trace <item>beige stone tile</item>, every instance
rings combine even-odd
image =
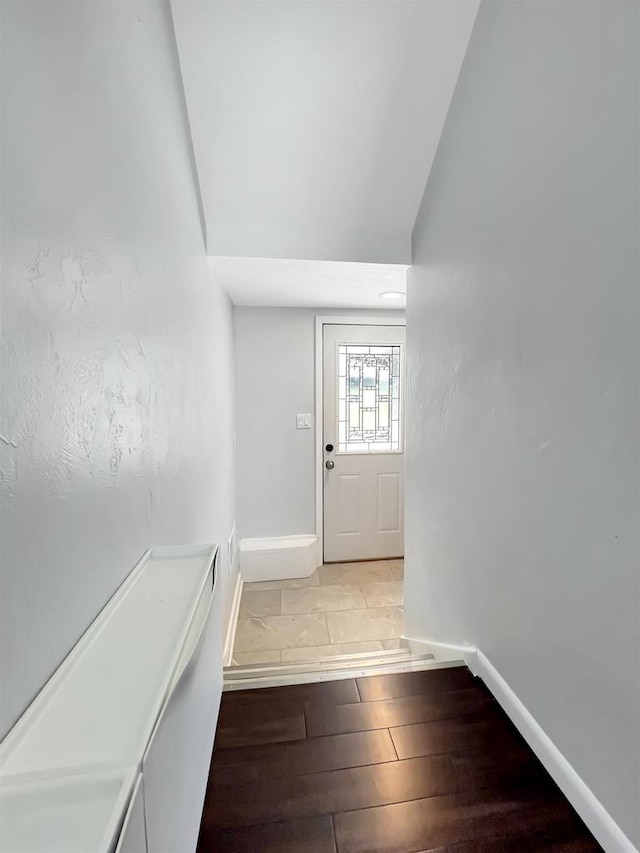
[[[404,585],[403,581],[388,581],[379,583],[363,584],[361,587],[365,599],[367,607],[372,608],[387,606],[402,606],[404,602]]]
[[[267,581],[248,583],[244,585],[244,589],[257,590],[276,590],[293,589],[309,587],[316,587],[320,585],[318,570],[316,570],[309,577],[299,578],[277,581]]]
[[[285,649],[281,650],[281,656],[282,662],[296,662],[317,661],[332,657],[339,656],[341,653],[338,645],[323,645],[319,646]]]
[[[382,642],[378,640],[372,641],[356,642],[339,644],[340,654],[345,655],[380,652],[384,651]]]
[[[336,644],[397,638],[402,635],[403,627],[403,610],[399,607],[381,607],[361,610],[331,612],[326,614],[327,622],[331,643]]]
[[[335,585],[283,590],[280,594],[282,598],[282,614],[321,612],[344,610],[350,610],[364,608],[367,604],[359,587],[352,585]]]
[[[323,565],[318,570],[321,585],[357,585],[391,580],[395,579],[391,566],[386,561],[377,561],[373,562],[350,563]]]
[[[253,590],[244,588],[242,595],[239,612],[239,618],[257,617],[279,615],[281,614],[281,592],[278,590]]]
[[[232,663],[239,666],[256,664],[277,663],[281,662],[280,651],[274,650],[269,651],[243,652],[234,652]]]
[[[234,650],[241,652],[247,652],[322,645],[330,644],[325,615],[321,613],[256,617],[238,620]]]
[[[381,641],[384,650],[392,650],[401,648],[401,638],[393,638],[391,639],[386,639]]]
[[[390,561],[390,567],[394,575],[397,580],[404,580],[404,563],[403,559],[398,561]]]

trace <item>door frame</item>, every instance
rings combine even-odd
[[[318,553],[321,564],[324,560],[324,504],[323,475],[324,455],[323,451],[324,405],[323,394],[324,380],[323,357],[324,353],[323,342],[324,325],[361,326],[401,326],[406,327],[406,317],[390,316],[381,315],[376,311],[375,315],[326,315],[316,314],[315,319],[315,474],[316,535],[318,542]]]

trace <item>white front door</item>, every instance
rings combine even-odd
[[[404,553],[403,420],[402,416],[405,330],[403,326],[374,326],[324,325],[323,330],[323,394],[324,562],[340,562],[401,557]]]

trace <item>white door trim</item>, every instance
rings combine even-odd
[[[315,322],[315,477],[316,534],[319,546],[319,554],[321,563],[324,557],[323,522],[323,425],[324,418],[323,403],[323,326],[328,325],[355,325],[406,326],[406,317],[382,316],[377,314],[357,316],[349,315],[316,315]]]

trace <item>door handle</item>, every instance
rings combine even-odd
[[[332,460],[327,460],[325,463],[325,467],[329,470],[331,470],[335,468],[335,462]]]

